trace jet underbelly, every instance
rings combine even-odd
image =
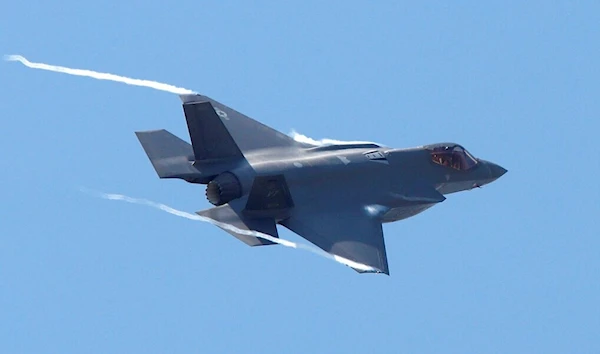
[[[423,204],[407,206],[397,207],[391,209],[383,215],[382,220],[383,223],[387,223],[402,220],[416,215],[426,210],[431,207],[438,203],[431,203],[427,204]]]

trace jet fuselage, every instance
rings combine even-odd
[[[302,149],[294,148],[287,151],[277,150],[276,154],[272,154],[268,151],[258,151],[246,156],[249,164],[233,171],[238,176],[250,176],[242,184],[245,191],[249,191],[255,175],[283,175],[294,201],[300,200],[304,203],[308,203],[316,209],[330,209],[333,204],[342,203],[360,204],[383,222],[390,222],[404,219],[416,215],[444,199],[434,199],[430,200],[433,189],[442,195],[467,190],[487,184],[500,177],[506,170],[485,160],[476,159],[473,167],[467,170],[461,170],[433,162],[431,148],[426,146],[406,149],[393,149],[372,144],[353,144]],[[324,193],[336,195],[336,198],[329,203],[322,198]]]

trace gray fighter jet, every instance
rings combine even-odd
[[[409,218],[445,200],[444,195],[483,186],[501,177],[507,171],[498,165],[472,156],[466,149],[456,143],[441,143],[413,148],[395,149],[372,143],[358,143],[318,146],[301,143],[230,108],[208,97],[194,94],[180,96],[191,140],[189,144],[165,130],[135,132],[159,177],[182,179],[190,183],[206,184],[206,197],[215,207],[196,213],[243,230],[253,230],[278,238],[277,224],[282,225],[329,253],[371,267],[372,272],[390,274],[381,224]],[[250,246],[271,245],[272,241],[223,229]],[[365,272],[362,268],[352,267],[359,272]]]

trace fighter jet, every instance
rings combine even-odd
[[[507,172],[505,168],[491,162],[476,158],[458,143],[442,143],[402,149],[392,148],[373,143],[354,143],[317,146],[299,142],[286,135],[256,121],[206,96],[195,94],[181,96],[191,144],[164,130],[135,132],[159,178],[181,179],[189,183],[206,185],[206,197],[215,207],[196,213],[222,223],[232,225],[239,230],[252,230],[278,238],[277,225],[282,225],[329,253],[368,267],[351,267],[360,272],[389,273],[382,224],[405,219],[416,215],[447,199],[444,195],[480,187],[496,180]],[[261,246],[275,244],[269,240],[234,231],[231,227],[222,229],[250,246]]]

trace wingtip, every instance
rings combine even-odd
[[[352,267],[350,265],[350,268],[361,274],[383,274],[388,276],[390,275],[389,270],[388,268],[381,270],[373,267],[370,269],[363,269]]]

